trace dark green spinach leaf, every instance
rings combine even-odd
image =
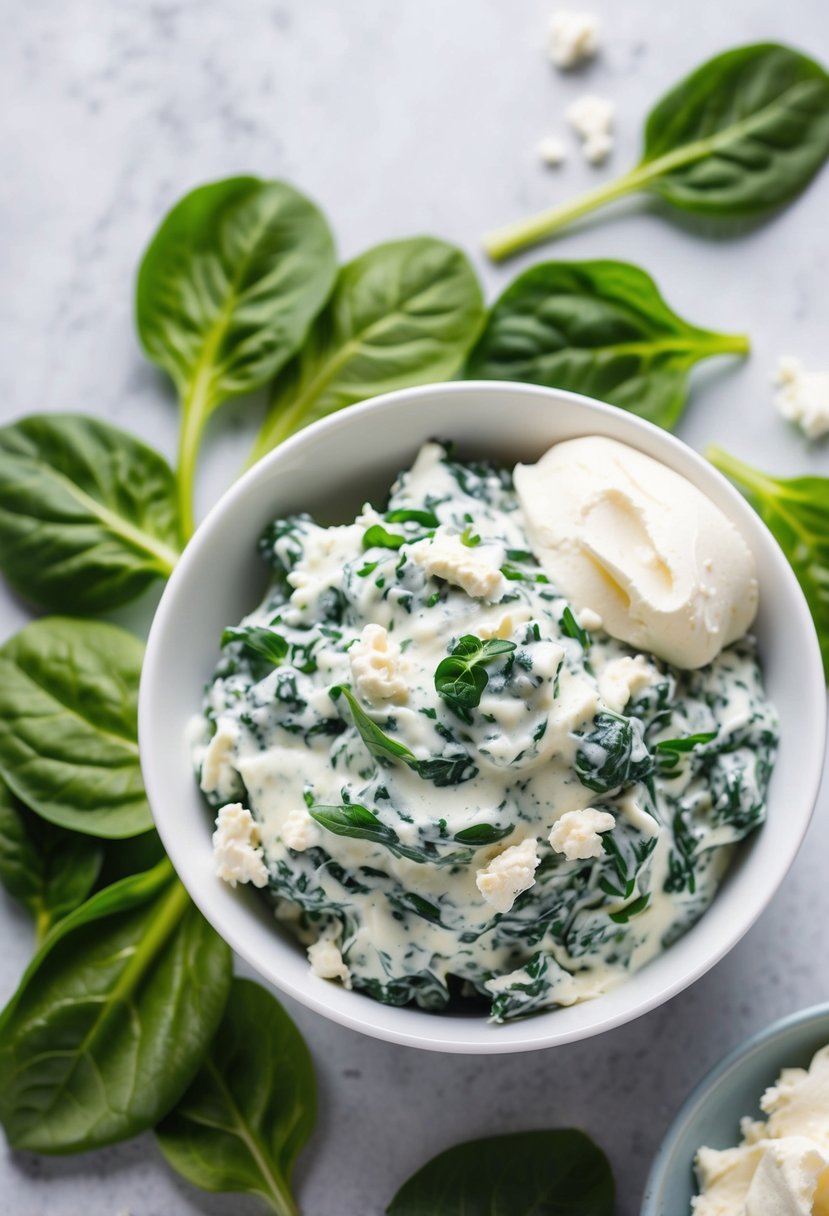
[[[263,658],[278,667],[288,655],[289,645],[285,638],[272,630],[261,626],[226,627],[222,635],[221,644],[222,648],[234,642],[242,643],[243,647],[258,657]]]
[[[584,1133],[570,1128],[495,1136],[458,1145],[433,1158],[404,1184],[387,1209],[388,1216],[520,1216],[613,1216],[615,1187],[606,1155]]]
[[[511,653],[517,647],[514,642],[497,639],[483,640],[473,635],[464,635],[459,640],[448,657],[440,661],[435,673],[435,688],[439,695],[451,706],[465,711],[478,706],[489,679],[484,666],[499,657]]]
[[[298,429],[341,408],[385,392],[451,377],[459,368],[478,331],[483,318],[483,300],[476,274],[462,251],[431,237],[418,237],[376,246],[341,268],[332,297],[315,322],[299,355],[287,366],[274,385],[271,408],[256,443],[252,459],[257,459]]]
[[[546,262],[533,267],[518,277],[492,306],[483,332],[466,365],[467,378],[525,381],[577,392],[617,405],[669,429],[676,423],[687,401],[688,372],[697,361],[718,354],[747,354],[750,345],[744,336],[719,334],[690,325],[668,307],[652,278],[637,266],[623,262],[606,260],[585,262]]]
[[[792,49],[778,44],[756,44],[733,49],[705,62],[659,101],[647,119],[642,159],[634,169],[574,200],[487,235],[483,244],[490,256],[498,260],[557,234],[563,227],[612,201],[638,191],[650,191],[681,210],[730,219],[759,216],[787,203],[806,187],[829,155],[829,78],[821,65]]]
[[[101,837],[126,837],[151,829],[152,819],[142,783],[137,744],[137,697],[144,646],[135,636],[110,624],[47,616],[28,625],[0,648],[0,774],[15,795],[38,815],[60,826]]]
[[[260,387],[273,377],[302,343],[310,323],[328,296],[337,270],[332,236],[321,212],[305,196],[283,182],[237,177],[199,187],[182,198],[165,218],[146,251],[137,277],[136,318],[140,339],[148,357],[167,371],[176,385],[183,411],[179,457],[180,510],[186,536],[193,531],[192,489],[197,452],[206,420],[223,401]]]
[[[234,978],[221,1024],[189,1090],[156,1129],[159,1144],[169,1163],[192,1184],[212,1192],[241,1192],[259,1196],[278,1216],[297,1216],[298,1210],[289,1188],[294,1161],[313,1130],[316,1112],[315,1080],[312,1061],[304,1040],[284,1009],[268,991],[248,980]]]
[[[0,1118],[11,1147],[46,1153],[87,1151],[137,1134],[154,1125],[177,1102],[194,1077],[223,1012],[231,981],[231,953],[190,901],[166,859],[149,872],[124,879],[97,894],[55,926],[27,970],[16,993],[0,1017]]]
[[[111,610],[136,597],[152,582],[170,575],[182,547],[174,476],[169,466],[157,453],[128,434],[104,422],[75,414],[42,414],[0,428],[0,569],[18,594],[40,607],[65,612],[94,613]]]
[[[0,782],[0,884],[25,906],[34,918],[38,942],[42,941],[52,925],[80,905],[89,895],[101,869],[104,848],[94,838],[58,828],[30,812],[13,796],[4,783]]]
[[[588,788],[599,793],[605,793],[648,778],[653,770],[653,762],[642,739],[634,730],[634,720],[606,711],[601,711],[595,715],[590,731],[578,737],[575,765],[577,777]]]

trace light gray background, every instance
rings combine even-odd
[[[605,45],[600,61],[577,75],[556,74],[544,57],[550,0],[117,0],[38,0],[27,5],[4,0],[0,64],[0,413],[3,421],[37,410],[81,410],[107,416],[174,455],[177,412],[167,388],[138,352],[131,320],[132,279],[143,247],[165,210],[192,185],[237,172],[286,177],[315,197],[331,217],[343,258],[388,238],[427,231],[455,240],[473,255],[492,295],[539,253],[495,270],[477,253],[480,233],[627,169],[637,155],[642,118],[651,103],[683,73],[720,49],[748,41],[779,38],[829,60],[829,14],[824,0],[635,0],[587,4],[605,18]],[[312,1048],[320,1080],[320,1124],[298,1170],[298,1193],[305,1216],[376,1216],[406,1177],[431,1155],[459,1139],[510,1130],[576,1125],[586,1129],[608,1150],[619,1184],[619,1216],[636,1216],[650,1160],[673,1113],[691,1086],[724,1051],[774,1018],[829,997],[827,962],[829,819],[825,796],[799,860],[763,918],[728,958],[691,990],[632,1025],[585,1043],[536,1054],[489,1059],[432,1055],[363,1039],[287,1002]],[[562,240],[549,256],[629,258],[650,269],[677,310],[702,326],[750,332],[755,352],[746,364],[724,361],[699,371],[681,435],[699,448],[712,439],[774,472],[829,471],[826,448],[811,449],[775,415],[769,383],[779,354],[793,353],[827,367],[829,171],[782,215],[734,239],[707,238],[643,201],[632,202]],[[98,1216],[254,1212],[255,1203],[196,1193],[168,1172],[149,1137],[84,1158],[50,1160],[1,1151],[0,1212],[23,1216]],[[544,170],[534,155],[539,137],[562,131],[566,102],[588,90],[612,97],[618,105],[618,139],[612,162],[602,170],[585,166],[575,148],[563,170]],[[256,419],[256,405],[226,409],[203,461],[200,508],[213,501],[243,459]],[[11,901],[0,897],[0,1001],[11,995],[33,947],[28,920]],[[3,637],[26,622],[25,611],[3,592],[0,608]]]

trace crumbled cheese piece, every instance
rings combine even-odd
[[[264,862],[258,826],[250,811],[239,803],[225,805],[220,809],[216,822],[216,828],[212,840],[217,875],[234,887],[239,883],[251,883],[260,889],[268,883],[268,872]]]
[[[589,807],[584,809],[567,812],[556,821],[549,835],[549,842],[555,851],[562,854],[570,861],[601,857],[603,850],[601,834],[610,830],[615,826],[615,819],[612,814]]]
[[[774,1086],[767,1090],[759,1104],[769,1118],[764,1122],[746,1118],[741,1122],[742,1144],[722,1151],[704,1147],[698,1151],[695,1164],[700,1193],[693,1201],[694,1216],[733,1216],[737,1213],[749,1213],[753,1216],[818,1216],[829,1212],[829,1045],[816,1054],[808,1071],[801,1068],[784,1068]]]
[[[222,722],[205,750],[201,765],[200,788],[205,794],[216,791],[227,774],[227,769],[236,747],[238,737],[236,727],[228,722]]]
[[[408,699],[409,691],[406,682],[399,673],[400,648],[382,625],[370,623],[365,625],[357,641],[349,649],[348,653],[354,687],[356,694],[372,703],[386,700],[401,704]]]
[[[779,389],[775,402],[781,414],[786,420],[796,423],[808,438],[815,439],[829,433],[829,372],[806,372],[798,358],[788,356],[780,359],[775,383]]]
[[[494,601],[502,597],[506,589],[506,581],[500,570],[505,558],[503,546],[496,544],[483,544],[472,547],[465,545],[459,537],[440,527],[432,538],[425,538],[408,547],[408,556],[429,575],[438,577],[461,588],[472,598]]]
[[[320,835],[319,827],[305,808],[295,808],[290,811],[281,828],[281,835],[283,842],[287,847],[296,852],[302,852],[319,843]]]
[[[596,612],[587,607],[580,610],[577,615],[577,619],[579,626],[589,632],[600,630],[603,625],[602,617]]]
[[[537,840],[530,836],[520,844],[510,846],[494,858],[487,867],[477,871],[476,884],[483,898],[499,913],[506,913],[511,909],[517,896],[535,884],[535,872],[540,862],[537,851]]]
[[[556,136],[548,136],[539,141],[538,148],[538,155],[545,164],[551,167],[558,167],[566,160],[567,150],[563,140]]]
[[[604,162],[613,150],[614,142],[612,135],[607,132],[598,132],[588,137],[584,142],[582,149],[585,159],[592,164],[600,164]]]
[[[649,685],[657,679],[658,673],[651,663],[641,654],[634,657],[626,656],[612,660],[603,667],[598,678],[600,696],[606,707],[613,712],[618,713],[622,711],[632,696],[640,689]]]
[[[307,948],[307,955],[313,973],[322,979],[331,980],[340,980],[346,988],[351,988],[351,974],[339,948],[331,938],[322,937]]]
[[[584,95],[570,104],[565,111],[566,118],[582,141],[582,149],[586,159],[592,163],[600,163],[608,156],[613,146],[612,130],[615,112],[614,103],[607,99],[592,95]]]
[[[549,55],[553,63],[561,69],[568,69],[581,64],[595,56],[599,47],[600,20],[592,13],[561,9],[552,14],[550,25]]]

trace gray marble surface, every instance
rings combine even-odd
[[[606,50],[594,67],[566,78],[550,69],[543,50],[551,0],[124,0],[43,0],[25,5],[6,0],[0,54],[0,415],[3,421],[38,410],[83,410],[110,417],[173,455],[177,413],[167,388],[138,351],[131,320],[132,281],[141,250],[166,207],[196,183],[241,171],[288,178],[313,195],[330,213],[344,258],[380,240],[423,231],[455,239],[473,254],[492,295],[522,263],[495,270],[477,254],[481,232],[582,189],[633,163],[643,114],[664,88],[708,55],[739,42],[779,38],[829,59],[829,20],[824,0],[733,0],[721,5],[699,0],[595,0],[588,6],[606,18]],[[829,810],[825,791],[808,839],[792,872],[760,921],[724,962],[687,992],[633,1024],[585,1043],[521,1057],[469,1058],[425,1054],[364,1039],[288,1002],[314,1053],[320,1079],[320,1123],[298,1171],[298,1191],[305,1216],[379,1216],[400,1182],[430,1155],[459,1139],[502,1131],[573,1124],[585,1128],[606,1147],[619,1180],[618,1216],[636,1216],[648,1167],[670,1118],[690,1087],[723,1052],[775,1017],[829,997],[825,927],[829,919]],[[704,326],[750,332],[755,352],[747,363],[722,362],[699,371],[681,435],[697,447],[714,440],[778,472],[829,471],[826,448],[811,449],[774,414],[769,383],[778,355],[789,352],[826,366],[829,172],[775,219],[726,240],[668,218],[656,204],[634,201],[563,239],[554,252],[563,257],[627,257],[649,268],[676,309]],[[23,1216],[101,1216],[254,1212],[249,1201],[202,1195],[179,1182],[166,1168],[149,1136],[86,1158],[47,1159],[0,1150],[0,1212]],[[587,89],[612,97],[618,105],[618,147],[608,167],[592,170],[574,152],[565,169],[546,171],[534,157],[537,139],[563,128],[563,105]],[[199,493],[202,510],[216,497],[241,462],[256,421],[256,403],[227,409],[209,439]],[[0,897],[0,1000],[9,997],[31,953],[31,926],[13,902]],[[0,596],[0,628],[6,637],[26,620],[24,610],[3,592]]]

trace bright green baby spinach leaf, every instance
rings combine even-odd
[[[571,608],[567,605],[563,612],[560,622],[560,627],[563,635],[578,641],[585,652],[589,650],[591,645],[591,639],[589,634],[583,627],[579,625]]]
[[[792,566],[810,608],[819,639],[826,677],[829,682],[829,479],[817,476],[806,476],[788,479],[777,478],[753,468],[713,444],[706,451],[707,458],[739,487],[774,536]]]
[[[646,121],[643,156],[634,170],[575,199],[485,236],[483,244],[490,256],[498,260],[552,236],[573,221],[621,197],[641,190],[655,193],[677,209],[731,219],[759,216],[787,203],[807,186],[829,155],[829,76],[820,64],[790,48],[775,44],[758,44],[736,48],[705,62],[659,101]]]
[[[206,420],[223,401],[259,388],[272,378],[302,343],[309,325],[330,292],[337,269],[333,239],[323,215],[305,196],[283,182],[237,177],[198,187],[179,201],[165,218],[145,253],[137,280],[136,318],[140,339],[148,357],[167,371],[176,385],[183,409],[179,461],[180,501],[185,535],[192,533],[192,482],[199,443]]]
[[[449,656],[440,662],[435,673],[435,688],[439,695],[451,706],[465,711],[477,707],[488,682],[488,675],[483,666],[499,657],[511,653],[517,647],[514,642],[493,639],[484,641],[473,635],[464,635],[459,640]]]
[[[42,940],[52,925],[80,905],[87,898],[100,872],[103,854],[101,843],[91,837],[66,831],[33,814],[16,799],[4,783],[0,782],[0,884],[26,907],[34,919],[38,941]]]
[[[259,626],[226,627],[222,635],[221,644],[222,648],[234,642],[238,642],[255,655],[279,666],[288,655],[289,645],[285,638],[270,629]]]
[[[166,859],[150,872],[129,877],[99,892],[54,927],[27,970],[16,993],[0,1017],[0,1118],[11,1147],[45,1153],[67,1153],[89,1150],[136,1135],[154,1125],[177,1102],[194,1077],[223,1012],[231,980],[231,953],[190,901]]]
[[[150,830],[152,819],[142,783],[137,744],[137,698],[144,646],[133,634],[109,624],[49,616],[33,622],[0,647],[0,776],[23,803],[51,823],[96,836],[121,838]]]
[[[332,297],[311,328],[303,349],[278,377],[273,390],[271,407],[251,457],[256,460],[293,432],[341,408],[385,392],[449,378],[457,371],[478,332],[483,316],[483,300],[476,274],[462,251],[432,237],[418,237],[376,246],[341,268]]]
[[[198,1073],[184,1096],[156,1129],[160,1146],[169,1163],[191,1183],[211,1192],[239,1192],[257,1195],[279,1216],[298,1216],[289,1183],[295,1159],[312,1132],[316,1113],[315,1079],[312,1061],[304,1040],[284,1009],[267,990],[248,980],[234,979],[222,1021]]]
[[[460,1144],[438,1155],[411,1177],[398,1192],[387,1209],[388,1216],[579,1216],[613,1216],[615,1188],[610,1166],[603,1152],[583,1133],[573,1128],[502,1135]]]
[[[105,422],[75,414],[42,414],[0,428],[0,569],[18,594],[40,607],[66,612],[93,613],[110,610],[138,596],[151,582],[170,575],[181,548],[175,477],[166,462],[148,446]]]
[[[535,266],[519,276],[492,306],[483,332],[466,365],[467,378],[525,381],[577,392],[617,405],[669,429],[676,423],[686,403],[689,371],[696,362],[714,355],[747,353],[749,345],[745,336],[720,334],[690,325],[669,308],[651,277],[637,266],[623,262],[606,260],[582,262],[546,262]]]
[[[365,550],[374,547],[380,547],[396,550],[406,543],[406,537],[400,534],[392,533],[380,525],[375,524],[370,526],[364,534],[362,543]]]

